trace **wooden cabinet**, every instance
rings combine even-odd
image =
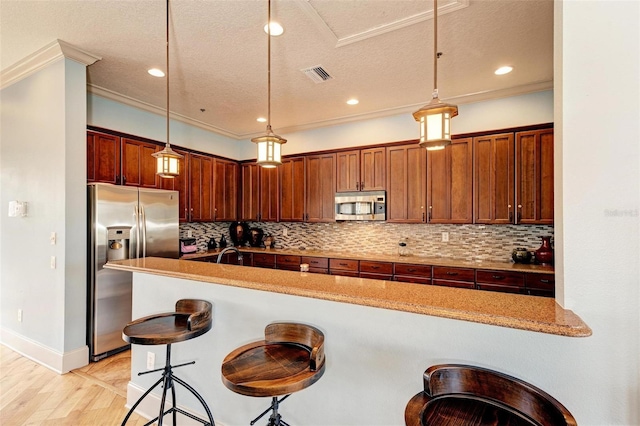
[[[151,155],[162,149],[159,145],[127,138],[121,138],[121,150],[122,175],[121,184],[149,188],[156,188],[160,186],[160,179],[156,174],[156,168],[157,160]]]
[[[473,222],[473,138],[468,138],[454,140],[444,150],[427,151],[427,204],[428,208],[427,219],[429,223],[452,223],[460,224]]]
[[[431,284],[432,276],[432,265],[414,264],[394,263],[394,274],[393,279],[397,281],[421,284]]]
[[[214,163],[214,221],[234,221],[237,219],[238,179],[238,164],[232,161],[215,158]]]
[[[305,221],[310,222],[330,222],[335,221],[335,194],[336,158],[334,153],[328,154],[305,156],[306,184],[306,204]]]
[[[474,137],[474,223],[505,224],[514,223],[514,142],[513,133]]]
[[[280,198],[279,221],[294,222],[304,221],[305,216],[305,157],[294,157],[292,158],[284,159],[279,167]]]
[[[360,277],[363,278],[367,278],[383,280],[391,280],[393,275],[393,263],[389,262],[379,262],[375,261],[361,260],[359,265]]]
[[[278,220],[278,203],[279,199],[278,182],[278,168],[264,168],[254,163],[245,163],[241,165],[242,183],[241,220],[251,221],[274,222]]]
[[[280,255],[276,255],[276,265],[277,269],[289,270],[296,271],[300,271],[301,258],[300,256],[292,255],[282,255],[278,254]]]
[[[495,291],[501,292],[518,293],[525,294],[525,274],[521,272],[486,270],[476,270],[476,288],[480,290]]]
[[[329,274],[329,258],[306,256],[301,256],[301,263],[308,264],[309,266],[309,272],[316,273]]]
[[[336,153],[336,192],[344,192],[370,190],[384,190],[386,187],[386,150],[382,147],[340,152]]]
[[[449,267],[433,266],[433,279],[432,284],[436,285],[452,287],[466,288],[475,289],[475,270],[471,268],[463,268]]]
[[[525,274],[525,283],[526,293],[530,295],[538,296],[551,297],[555,297],[555,274],[530,274]]]
[[[388,147],[386,152],[387,174],[387,222],[410,223],[425,223],[426,187],[426,150],[416,144]]]
[[[359,277],[359,261],[350,259],[338,259],[330,258],[329,261],[329,271],[331,275],[337,275],[355,277]]]
[[[253,266],[256,267],[275,269],[276,265],[276,255],[268,253],[253,253]]]
[[[214,160],[212,157],[191,153],[188,160],[189,168],[189,184],[190,182],[189,195],[190,206],[189,209],[189,221],[214,221],[214,199],[213,195],[214,181]]]
[[[554,136],[553,129],[539,130],[516,133],[516,147],[515,151],[516,181],[515,203],[517,208],[516,223],[527,224],[553,224],[554,214]]]
[[[91,131],[87,131],[87,182],[103,182],[115,184],[120,184],[120,137]]]

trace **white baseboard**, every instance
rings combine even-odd
[[[163,389],[159,386],[154,391],[147,396],[136,408],[135,413],[148,420],[156,417],[159,411],[161,395],[156,394],[155,391]],[[129,381],[127,388],[127,401],[126,406],[129,410],[137,400],[143,395],[146,390]],[[201,426],[203,424],[178,413],[178,424],[181,426]],[[197,412],[186,408],[178,404],[179,408],[199,418],[206,419],[206,413],[202,412]],[[176,389],[176,398],[179,402],[181,393],[189,391],[178,385]],[[173,416],[169,415],[164,418],[163,423],[164,424],[173,426],[172,417]],[[165,411],[172,405],[170,396],[165,404]],[[214,416],[215,426],[224,426],[217,421]]]
[[[0,328],[0,342],[6,346],[26,357],[60,374],[64,374],[72,370],[88,365],[89,359],[89,349],[86,345],[69,352],[62,353],[39,343],[26,337],[4,328]]]

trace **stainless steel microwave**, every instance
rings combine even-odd
[[[385,191],[361,191],[359,192],[354,192],[336,193],[335,200],[335,220],[386,220],[386,195]]]

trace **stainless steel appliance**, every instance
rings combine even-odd
[[[354,192],[336,193],[335,198],[335,220],[386,220],[386,195],[385,191],[362,191],[360,192]]]
[[[88,185],[88,322],[87,333],[91,360],[96,361],[118,352],[129,347],[121,338],[123,327],[131,321],[132,273],[128,272],[103,269],[103,265],[108,261],[151,256],[173,258],[179,258],[178,191],[138,188],[99,183],[93,183]]]

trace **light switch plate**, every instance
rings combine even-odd
[[[50,241],[51,245],[55,245],[56,243],[56,232],[51,232],[50,237]]]

